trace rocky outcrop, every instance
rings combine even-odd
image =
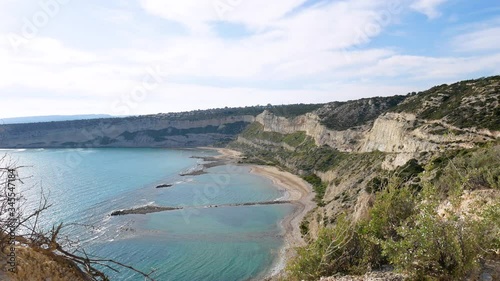
[[[488,130],[478,130],[471,128],[460,129],[441,121],[418,120],[414,114],[389,112],[380,116],[371,124],[366,124],[342,131],[331,130],[322,124],[318,115],[311,113],[291,119],[277,116],[266,111],[256,117],[256,121],[263,125],[265,131],[283,134],[291,134],[302,131],[314,139],[317,146],[327,145],[343,152],[357,152],[361,153],[377,151],[407,155],[409,157],[416,153],[436,151],[451,148],[468,148],[473,147],[475,143],[491,140],[499,137],[499,132],[492,132]],[[260,145],[271,145],[267,141],[253,140],[253,144]],[[250,144],[248,140],[239,139],[247,144]]]
[[[437,149],[437,145],[429,143],[428,141],[420,140],[411,135],[411,130],[415,127],[416,119],[414,115],[410,115],[390,113],[376,119],[372,128],[367,134],[365,140],[360,148],[360,152],[368,152],[375,151],[403,153],[433,150]]]
[[[442,121],[438,121],[418,120],[415,115],[404,113],[388,113],[377,118],[372,128],[366,135],[366,137],[359,151],[364,152],[379,151],[391,153],[416,153],[432,151],[447,148],[472,148],[476,142],[482,142],[494,139],[498,137],[498,132],[491,132],[487,130],[461,129],[450,125]]]
[[[359,141],[363,135],[363,131],[367,129],[367,126],[340,131],[331,130],[321,124],[319,116],[313,113],[309,113],[292,119],[277,116],[267,111],[265,111],[256,117],[256,121],[263,125],[265,131],[281,133],[282,134],[290,134],[301,131],[305,132],[309,136],[313,138],[317,146],[328,145],[342,151],[349,152],[354,150]]]

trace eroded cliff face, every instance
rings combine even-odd
[[[443,120],[426,120],[418,118],[415,114],[391,112],[383,113],[373,121],[342,131],[332,130],[323,124],[321,119],[315,112],[292,118],[284,118],[265,111],[254,119],[270,135],[254,134],[240,136],[237,141],[244,149],[249,149],[250,153],[255,153],[274,158],[274,162],[287,169],[302,175],[313,173],[327,186],[322,201],[324,205],[309,213],[305,220],[310,238],[316,238],[319,228],[333,223],[338,214],[345,212],[351,214],[354,221],[366,217],[375,196],[365,190],[372,180],[386,171],[391,171],[407,164],[409,160],[416,159],[425,163],[430,157],[448,149],[463,148],[471,148],[480,143],[500,138],[500,132],[483,129],[454,127]],[[331,168],[325,171],[315,169],[307,171],[302,170],[301,165],[297,165],[297,157],[304,157],[312,151],[299,145],[294,146],[289,143],[282,142],[283,136],[292,136],[302,131],[312,139],[317,147],[327,146],[344,153],[343,156],[331,156],[340,157]],[[272,133],[279,133],[282,137],[273,137]],[[319,154],[314,157],[319,160],[323,155]]]
[[[327,145],[337,149],[340,151],[350,152],[355,150],[360,141],[363,137],[363,132],[367,130],[369,126],[363,126],[341,131],[330,130],[325,126],[321,124],[320,119],[315,113],[310,113],[291,119],[277,116],[267,111],[257,116],[256,121],[260,123],[264,126],[264,130],[270,132],[276,132],[282,134],[291,134],[302,131],[314,139],[317,146]]]
[[[265,131],[283,134],[291,134],[302,131],[314,139],[317,146],[327,145],[343,152],[357,152],[361,153],[377,151],[391,153],[412,155],[416,153],[437,151],[441,149],[455,148],[468,148],[473,147],[475,143],[491,140],[499,137],[500,132],[492,132],[487,130],[461,129],[450,125],[442,121],[430,121],[417,119],[415,115],[406,113],[386,113],[381,115],[371,124],[367,124],[342,131],[331,130],[321,124],[320,118],[312,112],[292,119],[276,116],[266,111],[256,117],[256,121],[263,125]]]
[[[29,124],[8,125],[0,126],[0,148],[41,148],[64,147],[191,147],[212,145],[221,142],[226,142],[234,139],[249,124],[256,119],[252,116],[231,116],[229,117],[192,121],[188,120],[178,120],[172,121],[165,118],[144,117],[115,119],[88,120]]]

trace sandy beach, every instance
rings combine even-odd
[[[285,199],[292,202],[295,207],[294,211],[282,221],[282,225],[285,231],[284,237],[285,243],[278,260],[272,271],[267,275],[269,281],[281,274],[285,267],[287,261],[295,255],[294,248],[306,245],[300,233],[300,224],[309,211],[311,211],[316,205],[313,200],[314,194],[310,185],[301,178],[295,175],[272,166],[262,166],[252,165],[251,168],[252,173],[269,178],[273,181],[275,185],[286,190],[288,197]]]
[[[282,272],[286,264],[286,261],[292,257],[295,253],[294,248],[305,245],[306,243],[301,236],[300,229],[300,224],[309,211],[313,209],[316,205],[313,200],[314,194],[311,187],[308,183],[298,176],[282,170],[273,166],[249,165],[251,169],[251,173],[271,179],[277,187],[286,191],[286,197],[282,199],[290,201],[295,207],[293,212],[281,222],[285,232],[284,236],[285,243],[278,260],[272,271],[268,274],[267,278],[272,280]],[[206,149],[212,149],[217,151],[221,154],[215,157],[233,162],[240,160],[242,156],[240,152],[224,148],[207,148]]]

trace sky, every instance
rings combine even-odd
[[[88,114],[134,115],[236,106],[301,103],[318,103],[356,99],[364,97],[397,95],[426,89],[435,85],[500,74],[500,1],[494,0],[189,0],[0,0],[0,118],[28,116]]]

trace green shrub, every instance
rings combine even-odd
[[[365,191],[368,193],[375,193],[380,191],[386,187],[388,183],[388,179],[384,177],[377,177],[379,176],[375,177],[368,182],[365,188]]]
[[[437,178],[433,183],[443,198],[451,194],[460,194],[463,190],[492,189],[500,189],[500,145],[493,145],[477,149],[467,150],[462,150],[455,152],[455,155],[451,155],[444,158],[443,157],[436,159],[433,169],[440,169]]]
[[[286,280],[312,280],[316,281],[325,276],[330,276],[336,273],[351,273],[358,265],[362,258],[361,252],[359,248],[359,240],[352,224],[344,214],[336,219],[336,225],[332,228],[323,228],[318,235],[318,239],[308,245],[297,250],[297,256],[290,261],[286,269],[287,276]]]
[[[304,237],[308,235],[309,233],[309,223],[308,221],[304,219],[301,223],[300,226],[300,231],[302,236]]]
[[[383,190],[377,194],[373,207],[370,211],[368,220],[360,222],[357,230],[360,236],[364,251],[364,256],[363,263],[365,267],[378,268],[387,263],[387,257],[382,254],[382,243],[388,239],[398,241],[401,237],[397,234],[397,229],[408,217],[412,216],[415,210],[416,199],[409,187],[400,187],[400,181],[392,179],[388,186]]]
[[[479,266],[478,262],[489,254],[500,249],[499,239],[500,235],[500,203],[477,211],[475,220],[471,215],[464,217],[452,212],[445,218],[439,216],[437,210],[441,201],[435,186],[427,185],[422,195],[422,199],[411,216],[410,216],[396,228],[397,236],[381,241],[384,256],[387,257],[388,261],[398,269],[408,274],[415,280],[460,280],[464,278]]]
[[[317,205],[324,206],[323,199],[327,188],[327,184],[322,182],[321,178],[320,178],[315,174],[309,174],[311,175],[304,176],[303,179],[312,185],[314,190],[316,194],[315,197],[315,201],[319,204]]]

